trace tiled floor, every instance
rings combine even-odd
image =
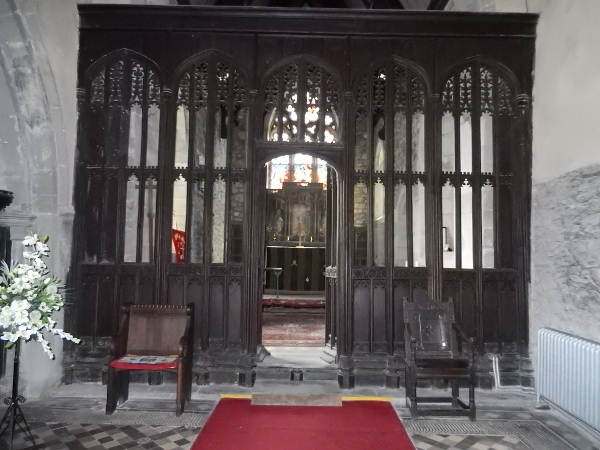
[[[234,386],[197,387],[192,402],[180,418],[175,417],[172,386],[132,386],[131,400],[123,405],[111,416],[104,415],[104,399],[105,387],[98,384],[62,386],[44,400],[26,402],[22,407],[32,429],[37,446],[33,446],[18,433],[13,449],[95,449],[189,449],[215,405],[221,392],[251,393],[250,390]],[[410,420],[401,391],[373,388],[362,388],[350,391],[350,395],[376,395],[394,397],[392,402],[417,448],[421,450],[432,449],[489,450],[521,449],[540,450],[598,450],[600,447],[562,416],[551,410],[536,410],[534,395],[517,393],[477,392],[478,419],[475,423],[464,419],[426,419]],[[6,442],[0,442],[0,448],[8,448]]]

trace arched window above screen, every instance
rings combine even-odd
[[[307,143],[319,143],[332,144],[340,142],[341,107],[341,87],[338,76],[332,68],[314,58],[300,57],[282,63],[268,73],[262,93],[264,107],[263,114],[263,137],[264,141]]]

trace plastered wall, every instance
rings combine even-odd
[[[540,18],[536,48],[533,112],[533,191],[532,214],[532,275],[530,287],[530,350],[535,365],[537,342],[537,332],[540,327],[551,327],[600,342],[600,131],[596,112],[600,103],[600,54],[597,49],[600,42],[600,29],[597,25],[597,19],[600,15],[600,2],[592,0],[554,0],[549,2]]]

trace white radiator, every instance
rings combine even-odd
[[[541,397],[600,433],[600,343],[592,341],[548,328],[543,328],[538,331],[538,368],[537,385],[538,403]]]

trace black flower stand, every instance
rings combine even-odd
[[[19,372],[19,366],[21,339],[18,339],[15,346],[14,357],[13,377],[12,396],[5,398],[4,403],[9,406],[0,424],[0,439],[10,427],[10,449],[12,450],[15,431],[15,426],[18,426],[28,439],[35,445],[35,441],[30,428],[18,403],[23,403],[27,400],[23,396],[18,394]]]

